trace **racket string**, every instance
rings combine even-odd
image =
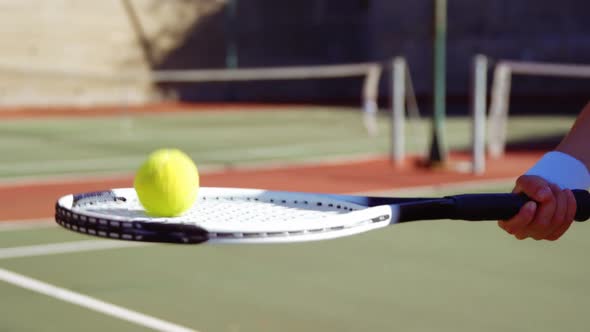
[[[193,207],[181,216],[170,218],[155,218],[147,215],[136,195],[129,195],[121,199],[79,202],[74,208],[78,210],[135,220],[139,220],[143,222],[180,223],[204,225],[238,224],[258,224],[296,221],[323,218],[338,214],[347,213],[359,208],[353,204],[348,205],[340,203],[336,204],[329,202],[315,202],[305,199],[294,199],[290,200],[280,198],[250,197],[228,196],[230,197],[208,196],[200,197]]]

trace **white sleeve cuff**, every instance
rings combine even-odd
[[[552,151],[544,155],[525,175],[535,175],[543,178],[548,181],[558,185],[563,189],[582,189],[587,190],[590,186],[590,174],[586,166],[579,160],[567,154],[556,151]]]

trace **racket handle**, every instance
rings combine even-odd
[[[530,200],[528,197],[522,194],[467,194],[445,197],[453,201],[453,208],[451,214],[451,219],[474,220],[472,221],[485,220],[504,220],[509,219],[518,213],[522,206]],[[576,221],[585,221],[590,218],[590,192],[583,190],[572,190],[576,200],[577,206],[575,218]]]

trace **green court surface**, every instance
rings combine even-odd
[[[0,123],[0,179],[20,177],[133,172],[150,151],[163,147],[178,147],[188,152],[202,169],[251,165],[270,165],[278,163],[311,162],[363,157],[387,154],[390,148],[391,135],[388,115],[384,111],[379,118],[379,135],[370,138],[363,125],[361,113],[356,109],[328,108],[302,108],[297,110],[221,112],[166,113],[153,115],[135,115],[87,118],[3,119]],[[511,118],[508,131],[510,140],[559,135],[563,135],[573,123],[574,117]],[[425,121],[409,121],[406,127],[407,153],[427,153],[430,134],[430,124]],[[466,149],[470,143],[470,120],[466,118],[448,118],[447,123],[447,140],[452,149]]]
[[[108,242],[47,226],[19,230],[0,227],[0,272],[9,271],[199,331],[536,331],[588,331],[590,317],[584,314],[590,303],[586,254],[589,250],[590,225],[577,224],[558,242],[517,241],[504,233],[493,222],[425,221],[410,223],[347,238],[303,244],[210,246],[151,245],[90,250],[87,244]],[[368,137],[359,112],[319,109],[315,110],[177,113],[102,118],[2,120],[0,127],[0,179],[117,172],[132,173],[150,150],[167,145],[188,151],[201,168],[323,161],[386,154],[389,148],[389,118],[383,114],[379,120],[380,131],[377,137]],[[146,327],[0,281],[0,331],[147,331]],[[508,131],[511,141],[563,135],[573,122],[573,117],[513,118]],[[447,139],[454,150],[469,146],[469,120],[464,118],[448,118]],[[414,153],[426,152],[429,126],[424,122],[407,124],[408,150]],[[509,191],[510,183],[480,187],[476,191]],[[420,192],[412,195],[441,195],[463,191],[441,187],[435,192]],[[74,250],[60,252],[61,244],[74,245]]]
[[[0,259],[0,267],[60,287],[200,331],[573,331],[587,331],[590,319],[585,313],[590,301],[587,279],[590,269],[585,262],[590,228],[578,223],[558,242],[517,241],[502,232],[493,222],[424,221],[405,224],[348,238],[300,244],[209,246],[156,245]],[[1,331],[143,331],[143,327],[0,281]],[[82,245],[92,239],[57,228],[0,231],[0,243],[7,247],[74,241]],[[481,187],[481,191],[506,191],[508,185],[490,188]]]

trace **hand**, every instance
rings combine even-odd
[[[529,175],[523,175],[518,178],[513,193],[525,193],[532,201],[528,202],[522,207],[517,215],[508,220],[498,222],[498,225],[508,233],[520,240],[525,239],[530,237],[536,240],[545,240],[554,241],[558,239],[565,233],[572,223],[576,212],[576,202],[573,193],[568,189],[562,190],[556,185],[548,182],[541,177]]]

